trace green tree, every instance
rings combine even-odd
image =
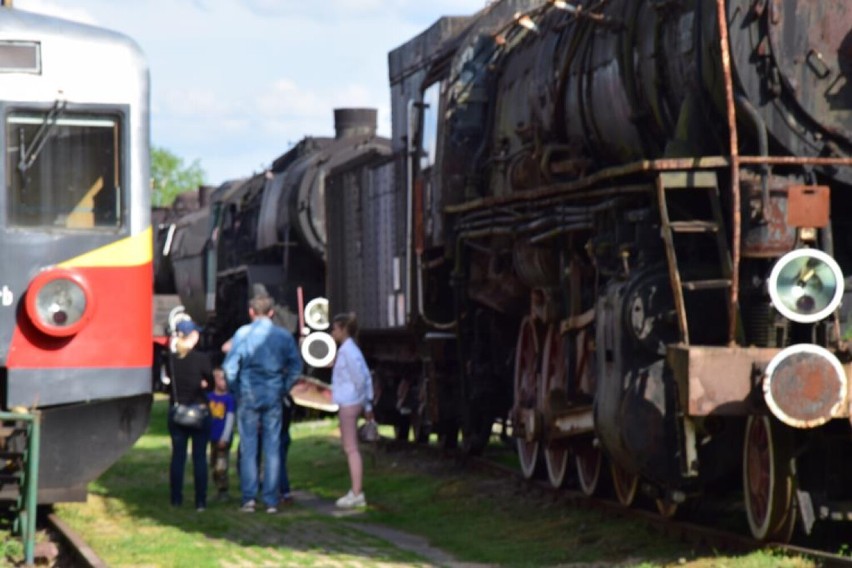
[[[205,183],[205,173],[197,158],[186,167],[183,159],[163,147],[152,146],[151,153],[152,201],[153,206],[170,206],[177,195],[187,191],[195,191],[201,185]]]

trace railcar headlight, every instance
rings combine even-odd
[[[86,280],[76,272],[61,269],[47,271],[40,274],[32,281],[26,296],[26,311],[33,324],[41,331],[46,334],[59,337],[68,337],[78,332],[89,319],[93,309],[92,303],[93,298]]]
[[[842,299],[844,288],[844,281],[842,271],[834,259],[823,251],[812,249],[798,249],[788,253],[778,260],[771,272],[768,285],[770,297],[775,308],[784,316],[798,323],[811,323],[821,320],[836,310]]]

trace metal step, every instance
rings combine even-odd
[[[719,229],[719,225],[714,221],[690,220],[692,221],[680,221],[670,222],[669,225],[672,231],[676,233],[716,233]]]
[[[0,438],[8,438],[17,432],[24,432],[25,430],[24,428],[20,428],[15,426],[0,426]]]
[[[729,279],[709,279],[705,280],[685,281],[682,284],[683,289],[691,291],[711,290],[728,288],[732,285],[732,281]]]
[[[22,476],[22,472],[7,472],[3,473],[0,473],[0,487],[10,484],[19,484],[21,480]]]
[[[20,486],[11,484],[0,487],[0,502],[10,502],[8,501],[16,502],[20,499],[21,495],[21,490]]]

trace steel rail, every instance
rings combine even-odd
[[[85,568],[107,568],[108,566],[75,531],[59,518],[54,512],[47,516],[47,522],[54,533],[60,540],[64,550],[68,551],[74,558],[74,566],[79,566]]]

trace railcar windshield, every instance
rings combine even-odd
[[[6,150],[7,224],[13,227],[53,227],[76,230],[98,230],[119,228],[123,221],[122,194],[120,190],[122,141],[120,116],[103,113],[69,112],[57,105],[48,111],[16,110],[6,115]]]

